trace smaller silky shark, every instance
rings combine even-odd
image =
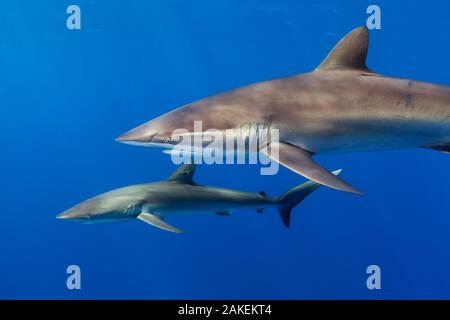
[[[321,185],[311,180],[293,188],[280,197],[268,197],[264,192],[250,193],[227,189],[198,185],[192,180],[196,168],[194,164],[186,164],[179,167],[167,180],[153,183],[134,185],[114,190],[89,199],[58,215],[57,219],[74,220],[90,223],[124,221],[138,219],[158,228],[175,233],[182,233],[182,230],[172,226],[163,220],[167,217],[184,215],[205,214],[230,215],[231,211],[239,209],[252,209],[259,213],[269,207],[276,207],[285,226],[290,227],[291,210]],[[332,172],[336,175],[340,174],[341,170]]]

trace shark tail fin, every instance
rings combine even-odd
[[[292,209],[305,199],[309,195],[314,191],[322,185],[311,180],[307,182],[297,186],[291,189],[279,198],[279,203],[277,207],[280,217],[284,225],[288,228],[290,227],[291,213]],[[334,175],[339,175],[342,170],[340,169],[333,172]]]

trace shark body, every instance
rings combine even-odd
[[[130,186],[114,190],[97,196],[82,202],[58,215],[58,219],[82,221],[86,223],[115,222],[139,219],[158,228],[175,233],[181,233],[181,230],[170,225],[164,221],[165,218],[183,215],[209,214],[222,215],[229,215],[233,210],[248,209],[256,210],[260,214],[265,208],[276,207],[285,226],[289,228],[290,222],[291,210],[321,185],[311,181],[309,181],[290,190],[281,197],[269,197],[263,192],[255,193],[243,192],[235,190],[198,185],[193,180],[196,165],[186,164],[181,166],[165,181]],[[340,170],[333,172],[339,174]]]
[[[176,129],[183,128],[193,132],[193,121],[202,121],[203,130],[213,129],[226,130],[252,124],[262,124],[279,130],[279,140],[271,143],[280,149],[278,155],[268,155],[289,169],[319,183],[339,190],[361,194],[359,190],[327,171],[312,159],[313,155],[379,150],[427,148],[450,153],[450,87],[411,80],[384,76],[370,70],[365,63],[368,50],[368,32],[366,28],[358,28],[351,32],[338,43],[319,67],[312,72],[254,84],[209,97],[174,110],[144,124],[118,137],[119,142],[149,146],[161,146],[178,143],[170,134]]]

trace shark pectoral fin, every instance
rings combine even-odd
[[[179,234],[184,232],[183,231],[166,223],[159,217],[153,214],[147,212],[143,212],[137,216],[138,219],[147,223],[153,226],[161,229],[167,231]]]
[[[334,189],[357,194],[362,195],[363,193],[350,185],[335,175],[331,173],[313,161],[311,153],[289,144],[283,143],[282,142],[278,143],[273,142],[270,146],[271,152],[277,148],[278,148],[278,156],[267,153],[267,148],[262,150],[261,151],[274,160],[293,171],[311,180]]]

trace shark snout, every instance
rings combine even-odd
[[[152,139],[158,134],[155,132],[146,132],[143,130],[141,130],[138,128],[131,130],[122,134],[115,139],[118,143],[119,142],[127,144],[138,145],[146,144],[152,142]]]
[[[84,220],[89,219],[90,216],[88,214],[84,214],[75,210],[68,210],[61,213],[56,216],[57,219],[66,220]]]
[[[68,220],[71,218],[65,214],[60,214],[55,217],[58,219],[64,220]]]
[[[58,219],[67,220],[74,219],[74,215],[71,214],[66,212],[64,212],[59,214],[55,217]]]
[[[144,127],[138,127],[127,132],[119,136],[115,140],[118,142],[125,143],[125,144],[141,146],[163,148],[172,148],[176,144],[182,140],[178,139],[173,139],[171,133],[166,133],[162,134],[154,130],[150,130]]]

